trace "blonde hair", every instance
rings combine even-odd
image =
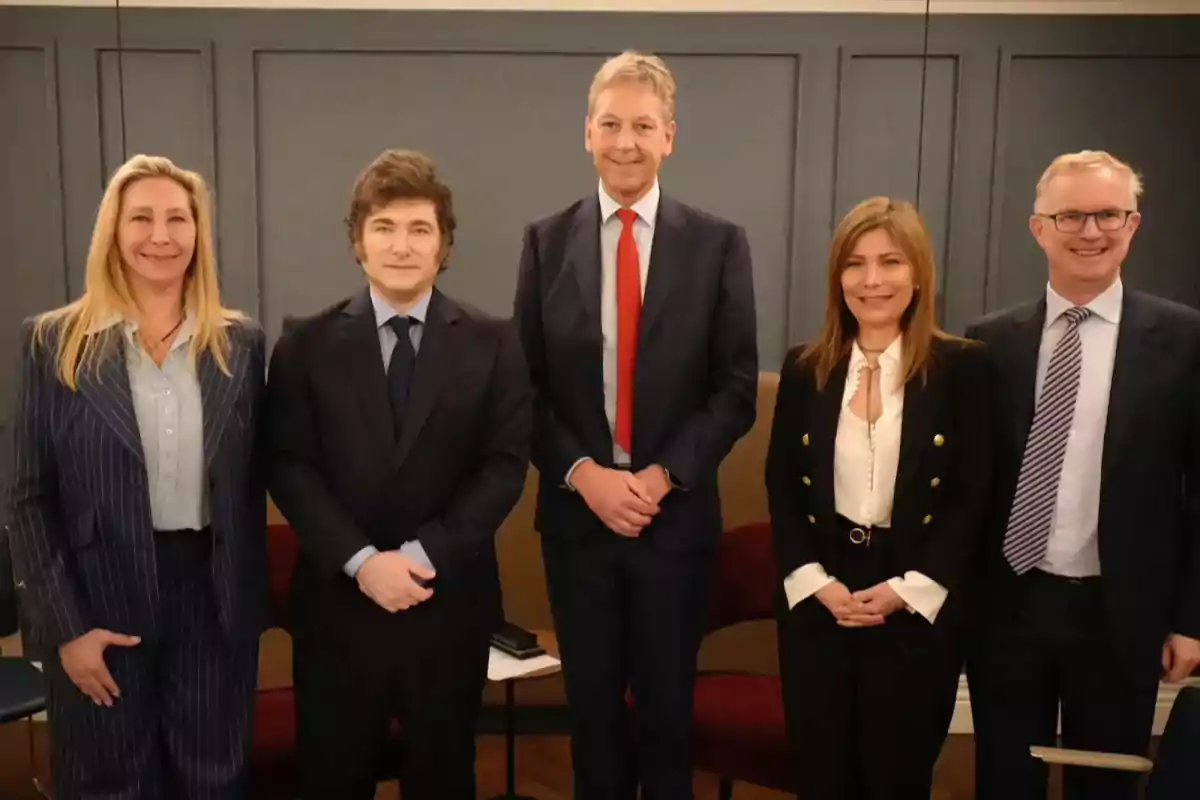
[[[1138,198],[1143,194],[1143,184],[1140,175],[1128,164],[1105,151],[1084,150],[1078,152],[1063,154],[1055,158],[1042,174],[1036,186],[1035,207],[1053,179],[1063,174],[1088,170],[1108,169],[1127,178],[1134,206],[1136,208]]]
[[[675,79],[663,60],[657,56],[633,51],[626,51],[607,60],[595,74],[588,93],[588,115],[592,114],[598,97],[604,90],[618,83],[635,83],[649,86],[662,102],[666,121],[670,122],[674,119],[676,86]]]
[[[35,345],[45,345],[49,329],[55,328],[57,375],[64,385],[75,391],[80,371],[87,367],[95,368],[109,353],[111,338],[91,335],[115,315],[134,320],[140,311],[130,289],[116,237],[124,193],[135,181],[155,177],[171,178],[187,192],[196,230],[195,251],[185,277],[184,308],[195,316],[196,328],[189,345],[189,357],[193,363],[200,352],[208,350],[223,373],[230,374],[227,363],[228,348],[227,323],[246,319],[243,313],[221,307],[211,228],[210,200],[206,185],[200,174],[179,168],[165,157],[136,154],[112,176],[99,205],[86,264],[84,295],[66,306],[41,314],[35,321],[33,339]]]
[[[859,324],[845,302],[841,279],[856,245],[863,235],[878,229],[885,230],[913,268],[914,297],[900,320],[903,339],[903,372],[905,384],[918,374],[923,378],[931,356],[934,339],[958,340],[940,328],[936,320],[935,297],[935,269],[933,248],[922,218],[911,203],[886,197],[873,197],[861,202],[845,215],[836,229],[829,251],[826,314],[820,337],[804,349],[802,357],[814,361],[817,387],[823,389],[837,363],[849,354]]]

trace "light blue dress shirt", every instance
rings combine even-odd
[[[395,347],[398,341],[397,335],[387,322],[400,314],[380,297],[372,286],[370,293],[376,321],[381,354],[385,371],[387,370]],[[419,352],[426,318],[432,294],[432,290],[420,298],[406,316],[418,323],[410,325],[408,333],[415,354]],[[434,568],[424,548],[418,540],[410,540],[402,545],[398,552],[429,568]],[[369,558],[380,551],[372,545],[368,545],[359,551],[347,561],[342,569],[353,579],[362,565]]]
[[[127,369],[134,408],[144,452],[149,489],[152,524],[156,530],[203,529],[208,523],[208,501],[203,439],[203,409],[200,385],[188,355],[188,346],[196,330],[196,318],[188,312],[161,366],[157,365],[137,340],[137,322],[123,320]]]

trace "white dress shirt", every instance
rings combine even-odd
[[[1085,306],[1093,313],[1078,327],[1082,353],[1080,384],[1060,478],[1046,555],[1037,568],[1044,571],[1069,577],[1097,576],[1101,572],[1097,538],[1103,450],[1113,367],[1123,299],[1123,286],[1119,277],[1111,286]],[[1046,321],[1038,357],[1036,396],[1040,396],[1051,354],[1068,326],[1061,313],[1074,305],[1048,286],[1046,292]]]
[[[860,525],[890,527],[900,448],[904,399],[902,337],[897,337],[879,358],[881,401],[881,415],[870,430],[867,422],[852,412],[850,407],[862,381],[869,376],[868,360],[855,341],[852,348],[835,441],[834,474],[835,507],[838,514]],[[905,603],[910,613],[918,613],[933,623],[945,600],[948,590],[920,572],[910,571],[886,581]],[[822,564],[813,562],[797,568],[783,581],[790,608],[837,579],[827,574]]]
[[[601,183],[598,189],[601,221],[600,236],[601,276],[601,323],[603,344],[602,365],[605,410],[611,432],[615,432],[617,401],[617,348],[618,318],[617,295],[617,248],[624,225],[616,214],[623,206],[610,196]],[[642,298],[646,288],[655,226],[660,197],[660,188],[657,178],[649,191],[629,208],[638,215],[634,223],[634,237],[638,251]],[[613,462],[620,465],[628,465],[632,458],[614,441]],[[570,487],[570,477],[579,464],[589,459],[585,457],[578,460],[570,467],[564,479]]]

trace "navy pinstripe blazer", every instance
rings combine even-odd
[[[98,369],[82,369],[77,391],[72,392],[55,377],[54,336],[35,352],[27,331],[22,359],[19,400],[11,429],[8,504],[8,522],[18,597],[34,644],[52,649],[96,627],[153,640],[158,632],[158,584],[146,467],[124,357],[124,338],[116,326],[96,335],[116,338]],[[207,352],[196,363],[203,404],[203,436],[209,496],[209,515],[214,540],[213,577],[222,625],[231,636],[257,637],[265,620],[266,599],[265,550],[266,496],[256,443],[265,374],[264,334],[255,323],[229,326],[230,349],[227,377]]]

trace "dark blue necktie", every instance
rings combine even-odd
[[[410,326],[418,322],[406,316],[393,316],[387,323],[397,335],[397,341],[391,356],[387,372],[389,394],[393,417],[395,435],[398,441],[400,436],[404,411],[408,396],[415,364],[416,356],[410,337]]]

